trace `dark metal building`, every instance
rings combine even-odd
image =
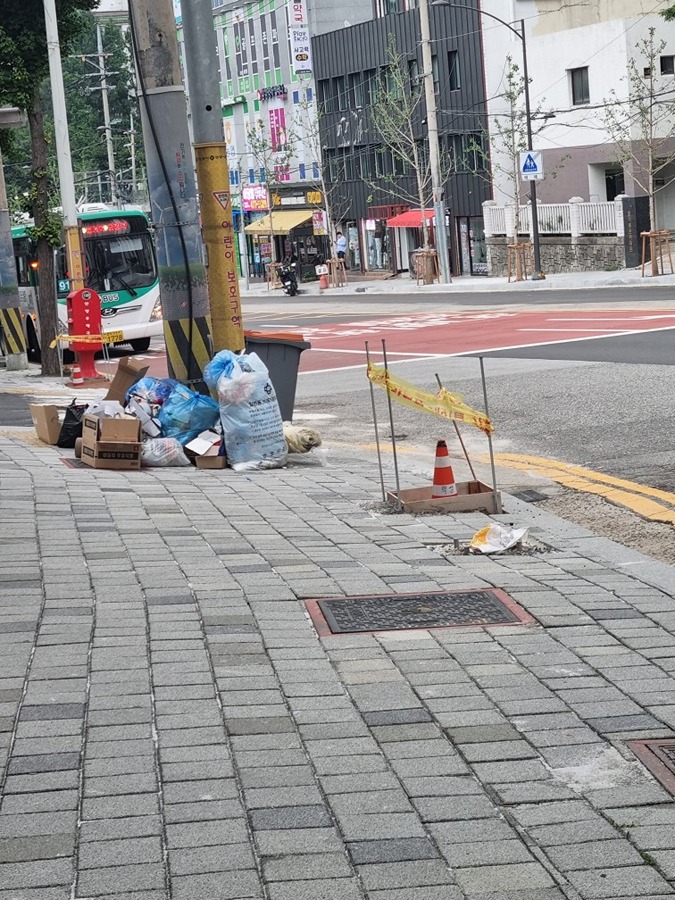
[[[420,81],[423,70],[418,10],[390,14],[344,29],[323,34],[313,39],[314,72],[317,84],[323,157],[338,219],[349,242],[351,267],[364,270],[407,271],[410,251],[421,245],[421,228],[387,227],[387,220],[419,205],[392,194],[378,174],[395,175],[405,182],[408,194],[415,192],[415,177],[396,172],[396,161],[383,152],[372,125],[371,110],[377,100],[376,83],[389,61],[389,47],[392,39],[412,81]],[[430,6],[431,40],[441,151],[454,161],[454,170],[446,184],[447,231],[453,273],[482,274],[487,272],[481,203],[490,197],[486,155],[474,148],[488,144],[484,137],[486,129],[485,96],[480,27],[475,13],[446,5]],[[426,136],[425,107],[422,100],[415,128],[421,142]]]

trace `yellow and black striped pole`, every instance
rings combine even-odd
[[[11,233],[11,223],[9,214],[2,158],[0,154],[0,327],[6,358],[6,367],[9,371],[27,368],[27,346],[19,304],[19,296]]]

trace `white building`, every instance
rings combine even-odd
[[[606,105],[611,102],[617,110],[625,110],[629,87],[626,77],[630,60],[635,58],[640,75],[646,75],[645,62],[636,47],[654,27],[657,46],[663,40],[666,46],[660,50],[653,77],[655,94],[671,104],[675,99],[675,23],[666,23],[658,13],[659,5],[652,0],[590,0],[583,2],[552,0],[482,0],[482,9],[519,27],[521,18],[525,23],[533,111],[550,116],[535,120],[535,149],[543,151],[544,171],[557,173],[538,183],[538,198],[545,203],[564,203],[574,196],[590,202],[612,201],[617,195],[642,196],[646,192],[630,176],[631,163],[623,163],[605,121]],[[504,79],[508,54],[522,68],[522,42],[499,23],[483,15],[485,74],[492,145],[491,150],[495,173],[494,198],[497,203],[511,202],[509,181],[498,172],[505,159],[493,128],[496,115],[505,121]],[[675,229],[675,177],[675,166],[658,173],[656,201],[657,221],[652,227]],[[522,184],[523,199],[528,185]]]

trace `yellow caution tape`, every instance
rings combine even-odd
[[[59,341],[70,343],[118,343],[123,341],[123,331],[113,331],[99,335],[71,335],[65,334],[57,335],[54,340],[50,343],[50,348],[54,349]]]
[[[490,434],[495,430],[491,420],[483,413],[473,409],[464,403],[460,394],[453,394],[442,387],[436,394],[425,391],[398,377],[392,375],[390,371],[380,366],[369,364],[367,371],[368,378],[375,384],[387,388],[391,397],[402,405],[443,418],[467,423],[475,426],[486,434]]]

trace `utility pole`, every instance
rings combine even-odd
[[[444,188],[442,181],[435,87],[434,85],[428,0],[419,0],[420,29],[427,124],[433,203],[435,222],[436,249],[439,256],[441,282],[447,284],[451,282],[447,240],[445,205],[443,196]]]
[[[103,51],[103,36],[101,22],[96,23],[98,66],[100,73],[100,82],[108,165],[110,176],[110,184],[111,202],[113,206],[117,206],[119,200],[117,192],[116,174],[109,105],[108,88],[106,66],[106,56]]]
[[[532,280],[545,280],[545,276],[542,270],[540,248],[540,238],[538,216],[536,179],[530,181],[531,219],[533,251],[533,269]],[[520,19],[520,37],[522,44],[522,50],[525,106],[527,130],[528,150],[533,151],[533,136],[527,51],[525,19]]]
[[[207,277],[214,351],[228,349],[237,352],[243,349],[245,344],[236,256],[236,235],[234,230],[227,148],[224,140],[216,37],[214,32],[211,0],[190,0],[181,7],[187,75],[203,238],[207,254]]]
[[[74,182],[71,157],[60,48],[55,5],[55,0],[43,0],[54,120],[54,143],[56,151],[66,244],[70,291],[84,289],[84,258],[80,230],[78,224]]]
[[[11,232],[11,225],[2,158],[0,152],[0,331],[2,331],[6,355],[6,370],[13,371],[24,369],[28,366],[26,341],[22,321]],[[16,108],[2,108],[0,112],[0,129],[5,128],[18,127],[26,123],[25,113]]]
[[[173,377],[203,387],[203,367],[211,359],[211,340],[208,323],[209,307],[205,270],[201,250],[201,240],[193,162],[190,144],[185,93],[181,77],[175,21],[172,0],[135,0],[128,6],[138,80],[152,219],[157,231],[157,251],[165,337],[169,372]]]

